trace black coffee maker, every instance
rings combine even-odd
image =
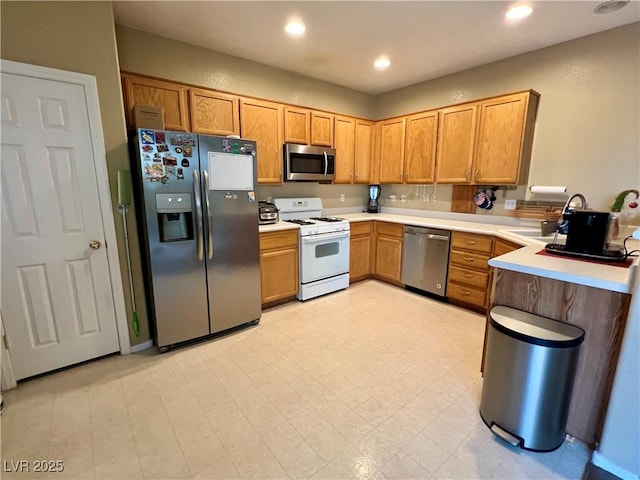
[[[378,200],[381,194],[381,185],[369,185],[369,197],[367,207],[367,213],[378,213],[380,210],[380,205]]]

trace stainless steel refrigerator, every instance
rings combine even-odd
[[[256,142],[250,140],[146,129],[138,129],[134,146],[137,158],[136,181],[138,186],[136,196],[143,254],[148,307],[152,321],[152,333],[157,345],[163,350],[172,345],[249,323],[258,323],[261,312],[261,298],[258,221],[258,203],[255,197],[256,177]]]

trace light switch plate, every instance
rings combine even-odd
[[[345,202],[345,194],[340,194],[340,200],[341,202]]]
[[[514,210],[516,207],[516,200],[509,199],[505,199],[504,209],[507,210]]]

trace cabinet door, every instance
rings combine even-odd
[[[282,157],[283,135],[282,131],[283,119],[283,106],[278,104],[250,99],[240,99],[241,137],[256,140],[257,144],[257,175],[258,183],[282,183]]]
[[[136,104],[159,107],[163,109],[164,123],[166,130],[182,131],[189,131],[189,125],[188,120],[186,87],[179,84],[129,75],[123,75],[123,79],[126,101],[126,110],[128,114],[129,125],[133,127],[133,109]]]
[[[334,147],[334,115],[326,113],[313,111],[311,114],[311,145],[319,146]]]
[[[524,136],[525,116],[528,93],[522,93],[503,97],[480,103],[478,135],[475,160],[474,183],[516,184],[518,182],[520,161]]]
[[[355,144],[355,120],[352,118],[335,116],[335,138],[336,160],[335,176],[334,183],[352,183],[353,179],[354,158]]]
[[[362,183],[367,184],[373,182],[372,174],[374,159],[374,123],[364,120],[357,119],[355,129],[355,147],[354,170],[354,183]]]
[[[405,135],[405,118],[398,118],[381,122],[381,143],[379,173],[379,179],[380,183],[403,183],[403,168]]]
[[[436,163],[436,183],[470,183],[471,179],[477,112],[477,104],[446,108],[439,111],[438,140]]]
[[[189,91],[191,124],[193,132],[212,135],[240,135],[239,114],[239,104],[238,97],[212,91],[197,89],[190,89]]]
[[[285,108],[285,142],[308,145],[310,138],[310,110],[287,106]]]
[[[422,184],[427,183],[433,183],[435,179],[435,166],[438,120],[438,112],[425,112],[407,117],[405,149],[405,182]]]
[[[371,237],[368,235],[365,236],[351,237],[350,242],[350,271],[349,269],[350,282],[354,282],[368,277],[371,273]]]
[[[262,295],[262,303],[264,304],[278,300],[295,296],[298,289],[298,252],[296,247],[263,252],[260,254]]]
[[[397,238],[384,236],[377,236],[376,240],[375,263],[375,274],[384,278],[399,282],[400,278],[402,258],[402,246],[403,242],[401,238]]]

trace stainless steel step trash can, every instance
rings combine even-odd
[[[485,424],[499,437],[515,446],[534,451],[551,451],[557,449],[563,442],[580,346],[584,339],[585,332],[579,327],[504,306],[494,306],[490,313],[487,339],[480,413]]]

